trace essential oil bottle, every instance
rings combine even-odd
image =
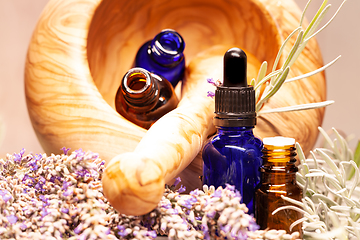
[[[203,184],[225,187],[228,184],[233,185],[240,193],[242,197],[241,201],[247,205],[250,214],[254,214],[254,207],[255,189],[260,181],[260,168],[262,164],[262,141],[254,136],[253,130],[256,123],[255,100],[255,93],[253,87],[247,84],[247,57],[244,51],[238,48],[231,48],[224,54],[224,78],[222,86],[217,87],[215,94],[215,113],[214,124],[217,129],[217,134],[210,139],[205,145],[202,152],[203,164]]]
[[[124,76],[115,98],[115,105],[117,112],[130,121],[144,128],[148,129],[154,122],[167,113],[177,107],[178,100],[171,84],[165,79],[142,68],[131,68]]]
[[[272,215],[273,211],[280,207],[287,205],[292,205],[288,202],[280,197],[285,196],[296,200],[301,201],[302,197],[302,191],[296,182],[296,173],[298,169],[295,164],[296,162],[296,157],[295,140],[292,138],[274,137],[272,138],[264,138],[263,159],[264,164],[261,168],[261,183],[256,192],[256,210],[255,217],[261,229],[270,228],[268,229],[286,230],[288,234],[297,231],[301,234],[302,233],[301,224],[296,225],[291,231],[290,229],[290,225],[297,220],[302,218],[302,214],[294,210],[282,210]]]
[[[185,65],[185,59],[183,51],[185,47],[185,43],[182,37],[179,33],[174,30],[170,29],[165,29],[158,34],[151,40],[142,45],[138,52],[136,56],[135,63],[135,67],[141,67],[147,70],[165,78],[175,87],[179,81],[183,79],[184,75]]]

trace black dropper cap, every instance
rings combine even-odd
[[[247,127],[255,126],[256,122],[255,101],[255,92],[253,86],[247,85],[247,57],[244,51],[238,48],[231,48],[224,54],[224,78],[222,86],[217,87],[215,94],[215,113],[214,124],[215,126],[230,127],[238,127],[249,126]]]

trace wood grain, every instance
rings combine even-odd
[[[61,147],[66,146],[74,150],[80,148],[96,152],[109,163],[113,157],[113,164],[108,165],[112,181],[104,187],[104,191],[115,191],[107,194],[113,204],[122,212],[134,203],[129,213],[140,214],[155,206],[163,190],[163,183],[180,174],[189,189],[199,186],[198,177],[201,173],[201,160],[198,154],[207,136],[214,132],[212,102],[201,98],[209,85],[204,84],[209,77],[221,78],[222,64],[220,60],[228,47],[238,46],[254,57],[252,72],[256,73],[259,62],[266,60],[271,67],[282,41],[299,23],[300,11],[292,0],[285,0],[150,0],[125,1],[119,0],[50,0],[43,12],[35,29],[29,46],[25,68],[25,93],[30,118],[41,145],[47,153],[59,153]],[[187,63],[187,78],[184,82],[181,103],[172,118],[175,137],[167,139],[159,127],[150,128],[149,132],[127,121],[114,110],[114,97],[123,75],[132,65],[138,47],[164,28],[176,29],[186,40],[185,54]],[[306,152],[311,149],[318,135],[317,128],[322,122],[324,109],[290,113],[270,114],[260,116],[254,133],[260,137],[279,135],[293,137],[301,144]],[[318,74],[307,79],[286,84],[264,107],[265,109],[326,100],[325,74]],[[293,66],[290,75],[294,76],[314,70],[323,65],[320,51],[315,40],[311,40],[298,61]],[[181,145],[185,152],[168,150],[168,141]],[[179,111],[186,118],[201,113],[192,123],[179,117]],[[221,44],[222,54],[210,48]],[[140,174],[144,166],[154,174]],[[130,159],[120,161],[118,155],[123,153]],[[155,149],[147,156],[146,165],[142,165],[145,153]],[[280,65],[290,49],[289,44],[285,49]],[[192,133],[190,140],[185,142],[183,137]]]

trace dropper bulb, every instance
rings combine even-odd
[[[231,48],[225,53],[224,58],[224,75],[223,86],[226,87],[246,87],[248,86],[247,81],[247,57],[244,51],[239,48]]]

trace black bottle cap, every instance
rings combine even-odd
[[[249,86],[247,83],[247,57],[244,51],[238,48],[231,48],[224,54],[224,76],[223,85],[218,87],[215,92],[215,113],[214,124],[215,126],[230,127],[250,127],[255,126],[256,122],[255,99],[255,92],[253,86]]]

